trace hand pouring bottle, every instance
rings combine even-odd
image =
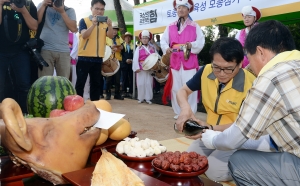
[[[206,126],[202,126],[198,124],[199,123],[191,119],[188,119],[188,120],[184,122],[183,129],[182,133],[183,133],[187,136],[193,136],[203,132],[203,129],[210,129]],[[181,132],[177,130],[176,124],[174,124],[174,129],[177,133],[181,133]]]

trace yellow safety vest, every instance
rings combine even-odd
[[[121,63],[122,59],[122,56],[120,51],[116,51],[115,54],[115,58],[117,58]],[[108,37],[106,37],[106,45],[107,45],[111,47],[113,44],[113,40]],[[124,42],[123,41],[121,37],[117,37],[116,40],[116,45],[120,45]]]
[[[82,36],[82,34],[79,35],[79,43],[78,56],[91,57],[104,57],[105,52],[105,48],[106,42],[105,43],[106,36],[106,32],[108,27],[107,23],[99,23],[99,26],[96,26],[93,30],[91,34],[87,39],[83,39]],[[90,27],[92,26],[92,21],[88,18],[90,17],[85,17],[84,20],[88,29]]]
[[[252,86],[253,81],[255,80],[255,76],[246,70],[241,68],[234,78],[229,81],[220,93],[218,93],[219,86],[219,82],[212,70],[211,64],[205,66],[205,68],[201,77],[201,89],[202,101],[205,108],[207,112],[207,123],[211,125],[220,125],[229,124],[233,123],[236,119],[238,115],[241,106],[246,96],[248,91]]]

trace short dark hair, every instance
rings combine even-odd
[[[293,39],[292,35],[288,28],[280,22],[275,20],[270,20],[261,23],[252,28],[249,33],[246,40],[245,44],[245,48],[248,53],[252,55],[256,53],[256,49],[258,45],[259,46],[265,49],[267,49],[275,53],[276,54],[286,51],[290,51],[295,49],[295,43]]]
[[[244,55],[243,48],[240,42],[237,40],[233,38],[227,37],[221,37],[214,42],[211,47],[209,53],[212,61],[215,54],[219,53],[222,57],[222,58],[228,62],[234,62],[234,61],[238,64],[240,64],[244,58]]]
[[[104,6],[106,6],[106,3],[102,0],[92,0],[91,3],[91,7],[95,6],[94,5],[94,4],[99,3],[100,3]]]

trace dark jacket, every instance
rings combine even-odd
[[[132,69],[132,64],[130,64],[126,63],[126,60],[129,59],[133,59],[133,51],[131,48],[129,52],[127,50],[126,43],[121,44],[123,45],[123,49],[121,51],[122,58],[122,62],[120,64],[121,70],[125,70],[124,71]],[[126,48],[126,52],[125,50]]]

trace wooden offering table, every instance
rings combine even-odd
[[[28,168],[24,166],[18,166],[13,163],[8,156],[2,156],[4,157],[0,157],[0,164],[1,162],[0,171],[1,169],[0,180],[1,186],[22,186],[31,185],[36,186],[34,185],[44,186],[53,185],[53,184],[41,178],[35,178],[34,176],[35,174]],[[109,139],[104,143],[102,145],[96,146],[92,149],[88,160],[87,167],[89,167],[95,165],[99,159],[102,153],[101,152],[101,148],[106,148],[108,152],[114,153],[115,151],[116,145],[121,141],[116,141]],[[30,184],[24,183],[25,179],[30,181],[31,182]],[[30,179],[28,178],[33,178],[32,180],[28,180]]]
[[[133,172],[139,176],[144,182],[146,186],[165,186],[169,185],[176,186],[182,185],[205,186],[221,186],[223,185],[212,181],[208,179],[202,178],[200,179],[198,176],[181,178],[182,177],[172,177],[163,175],[157,172],[152,168],[151,161],[140,162],[123,160],[123,161],[127,166],[131,168]],[[93,172],[95,167],[90,167],[81,170],[63,174],[62,176],[74,185],[77,186],[90,186],[91,183],[92,173]]]

